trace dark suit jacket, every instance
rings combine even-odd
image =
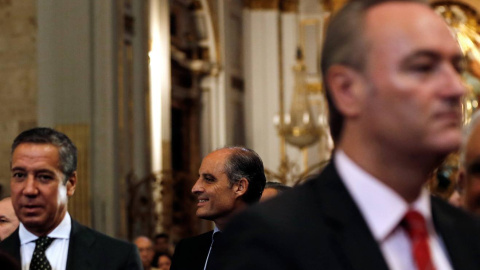
[[[70,236],[67,264],[66,270],[83,270],[87,269],[110,270],[143,270],[137,247],[130,243],[115,239],[95,231],[78,223],[72,219],[72,228]],[[13,234],[0,243],[0,249],[10,254],[21,263],[20,252],[19,228]]]
[[[235,217],[225,230],[223,243],[227,248],[221,249],[224,253],[217,269],[267,269],[284,270],[307,269],[328,269],[387,270],[388,267],[380,249],[359,210],[340,178],[333,164],[329,164],[319,176],[292,190],[285,192],[277,197],[249,209]],[[450,259],[454,269],[468,270],[473,269],[480,269],[480,229],[478,221],[466,213],[449,205],[438,198],[432,198],[432,213],[436,229],[445,244]]]
[[[176,246],[174,254],[172,260],[171,270],[203,270],[205,265],[206,260],[210,247],[212,240],[213,230],[206,233],[193,237],[184,239],[179,242]]]

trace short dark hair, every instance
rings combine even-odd
[[[76,171],[77,167],[77,148],[69,138],[64,134],[51,128],[43,127],[37,127],[22,132],[15,138],[11,147],[11,154],[13,155],[14,150],[22,143],[47,144],[51,144],[57,147],[59,154],[59,165],[60,169],[65,176],[64,183],[65,184],[70,176]]]
[[[333,102],[328,84],[326,82],[326,76],[329,69],[332,65],[338,64],[350,67],[358,71],[363,72],[366,62],[366,57],[369,44],[364,35],[365,17],[366,11],[372,7],[387,2],[410,2],[428,5],[427,1],[423,0],[352,0],[333,16],[328,25],[322,49],[321,62],[321,67],[324,87],[328,103],[330,132],[335,143],[337,143],[340,138],[343,126],[344,117],[338,110]]]
[[[259,201],[266,183],[266,179],[262,160],[256,152],[247,148],[239,146],[232,147],[225,147],[225,149],[229,149],[233,151],[228,157],[225,163],[225,172],[232,186],[242,178],[246,178],[249,184],[247,191],[242,197],[243,201],[249,204],[252,204]]]

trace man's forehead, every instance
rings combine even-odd
[[[392,1],[380,4],[369,9],[366,14],[365,21],[365,32],[366,40],[369,48],[375,48],[376,52],[387,53],[393,57],[401,58],[408,55],[414,54],[420,51],[430,51],[449,58],[461,56],[461,52],[459,46],[444,20],[428,6],[421,3]]]
[[[214,169],[223,170],[225,163],[228,158],[230,154],[230,150],[229,152],[228,149],[220,149],[209,154],[203,159],[201,169],[203,168],[205,169],[209,168],[210,169]]]

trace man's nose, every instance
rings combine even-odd
[[[193,194],[197,194],[202,192],[202,189],[203,191],[200,181],[201,183],[201,179],[199,177],[195,183],[191,190],[192,195]]]
[[[447,95],[451,97],[461,98],[462,97],[466,94],[467,90],[466,86],[461,76],[455,68],[451,65],[449,65],[449,67],[446,71],[444,75],[444,86],[446,90]]]
[[[29,196],[34,196],[38,194],[38,190],[36,181],[35,181],[34,177],[29,175],[25,181],[25,186],[23,190],[23,194]]]

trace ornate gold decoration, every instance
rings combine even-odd
[[[444,18],[454,34],[465,56],[466,62],[466,69],[463,75],[468,90],[463,102],[463,117],[465,125],[469,123],[472,114],[478,107],[480,92],[480,34],[479,23],[480,19],[474,9],[462,3],[450,1],[435,1],[432,5],[435,11]],[[428,184],[428,186],[432,193],[441,197],[447,198],[453,193],[456,183],[456,179],[459,163],[458,153],[453,153],[447,157],[445,161],[435,172]]]
[[[318,141],[321,131],[318,127],[309,102],[309,92],[307,87],[306,76],[307,76],[303,60],[299,54],[296,64],[293,69],[294,70],[295,86],[290,112],[284,116],[283,124],[278,126],[279,134],[285,137],[286,142],[297,147],[302,149],[311,145]]]

